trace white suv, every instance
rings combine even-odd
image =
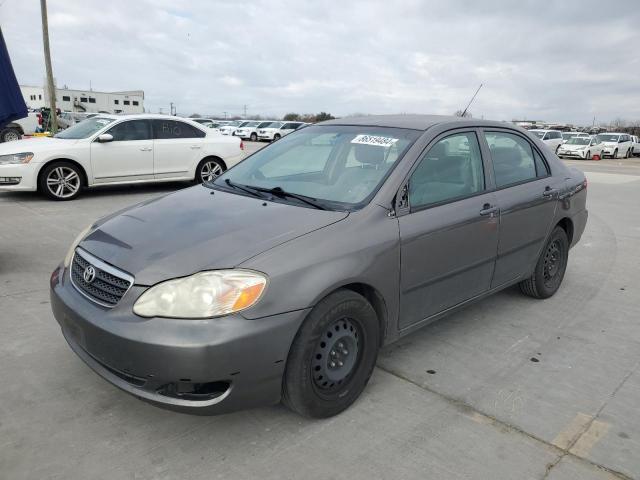
[[[603,145],[602,156],[603,158],[608,156],[614,158],[627,158],[631,157],[633,150],[633,146],[630,135],[623,133],[617,133],[603,133],[597,135],[598,139]]]
[[[261,140],[273,141],[277,140],[286,135],[300,128],[306,124],[303,122],[273,122],[265,128],[258,129],[258,138]]]
[[[235,135],[243,139],[248,139],[252,141],[258,141],[258,130],[266,127],[274,121],[249,121],[242,125],[235,131]]]
[[[555,130],[530,130],[530,132],[536,135],[543,143],[547,144],[552,151],[557,152],[559,147],[563,142],[562,132]]]
[[[637,155],[640,156],[640,137],[636,136],[631,136],[632,142],[632,155],[635,156]]]

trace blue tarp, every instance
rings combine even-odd
[[[28,113],[27,107],[25,103],[18,83],[14,72],[4,38],[0,29],[0,127],[18,119],[26,117]]]

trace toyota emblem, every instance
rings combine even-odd
[[[89,265],[85,269],[83,273],[83,278],[86,283],[91,283],[95,280],[96,274],[95,268],[93,266]]]

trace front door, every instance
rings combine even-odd
[[[171,178],[184,178],[192,174],[195,170],[195,166],[202,157],[203,141],[206,133],[184,122],[176,120],[153,119],[155,160],[154,170],[156,179]]]
[[[91,144],[91,161],[94,183],[108,183],[137,180],[146,180],[153,179],[154,165],[153,143],[150,124],[149,120],[126,120],[115,125],[104,133],[110,134],[114,140],[107,142],[101,142],[94,140]]]
[[[550,176],[550,170],[539,151],[528,140],[515,132],[497,131],[485,131],[483,135],[490,149],[496,185],[496,198],[500,211],[500,234],[496,267],[491,287],[497,287],[530,274],[534,267],[540,252],[549,232],[557,204],[558,190],[562,185],[562,181]]]
[[[487,291],[490,287],[497,250],[499,212],[496,206],[494,193],[488,191],[485,175],[485,167],[476,131],[463,131],[446,135],[433,144],[418,163],[409,179],[407,196],[409,213],[399,216],[401,247],[401,278],[400,285],[401,307],[400,329],[405,328]]]

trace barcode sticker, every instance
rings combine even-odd
[[[399,139],[394,138],[378,136],[362,134],[356,136],[350,143],[356,144],[360,144],[380,146],[386,148],[390,147],[396,143]]]

